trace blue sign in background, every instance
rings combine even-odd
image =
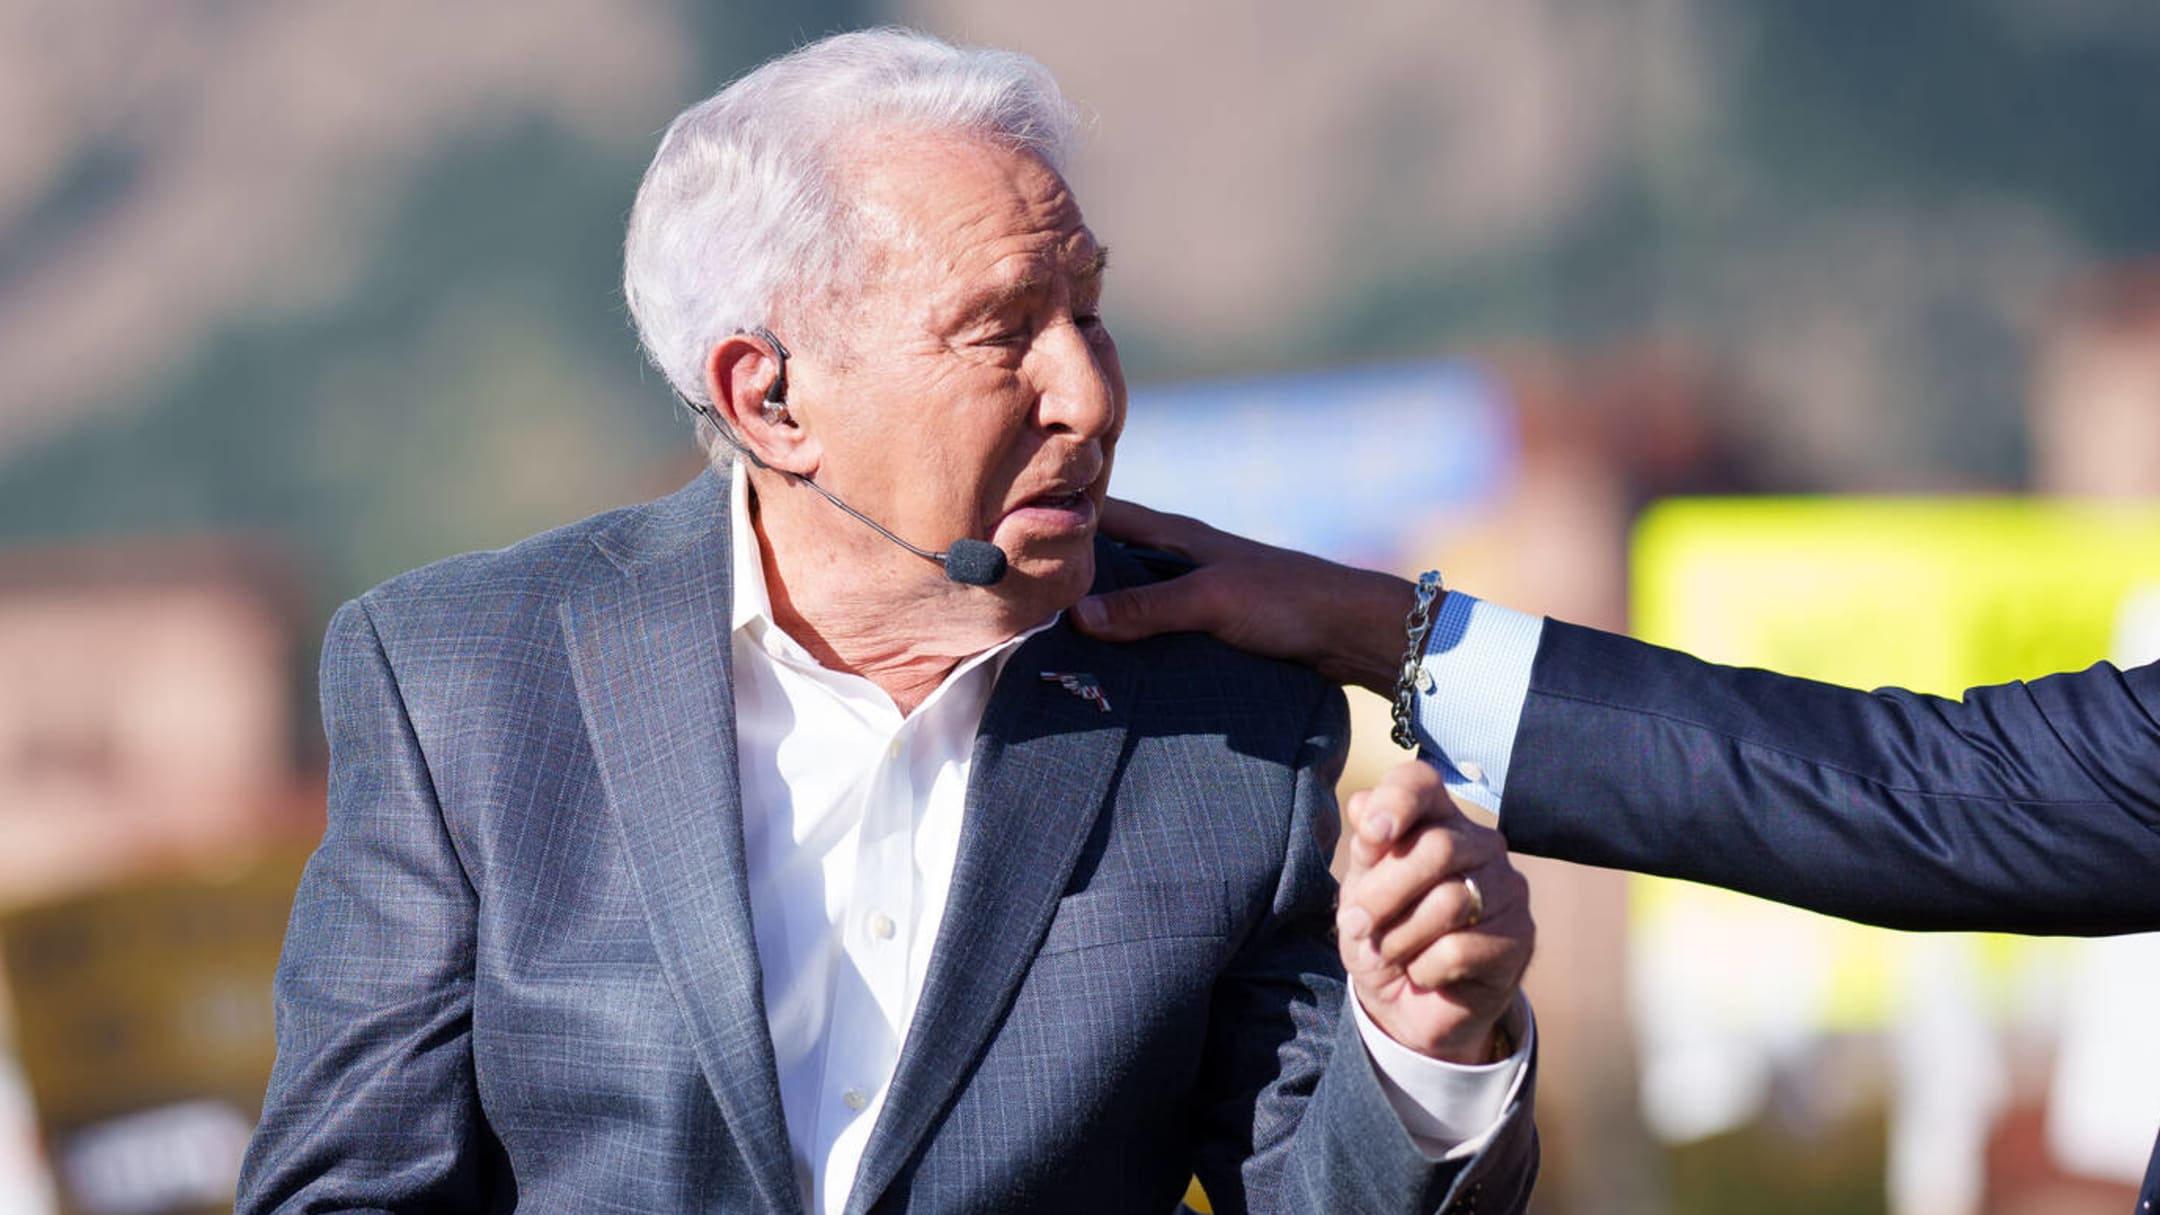
[[[1337,558],[1381,565],[1400,556],[1414,524],[1440,511],[1492,498],[1513,478],[1521,449],[1513,412],[1498,381],[1472,363],[1432,361],[1135,389],[1112,480],[1113,494],[1161,509],[1196,516],[1228,531]]]

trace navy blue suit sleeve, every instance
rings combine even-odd
[[[1512,758],[1501,823],[1512,847],[1523,852],[1704,882],[1851,919],[1898,928],[2091,935],[2160,929],[2160,665],[2121,671],[2111,666],[1968,691],[1960,701],[1893,690],[1865,692],[1754,670],[1724,667],[1609,634],[1549,621],[1540,645]]]
[[[469,1041],[476,899],[458,857],[382,642],[364,606],[347,603],[330,625],[323,652],[321,688],[330,766],[327,830],[301,881],[275,985],[278,1056],[261,1120],[247,1155],[237,1201],[238,1215],[278,1212],[481,1210],[488,1139],[478,1114]]]
[[[1494,1215],[1525,1210],[1539,1162],[1529,1083],[1485,1149],[1467,1159],[1433,1163],[1419,1152],[1381,1087],[1351,1015],[1332,929],[1336,887],[1328,867],[1340,826],[1334,794],[1348,743],[1347,709],[1340,690],[1328,689],[1320,699],[1295,774],[1295,807],[1279,884],[1267,916],[1215,985],[1209,1065],[1211,1104],[1200,1111],[1203,1131],[1197,1170],[1217,1212],[1474,1211]]]

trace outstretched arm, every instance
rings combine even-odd
[[[1526,852],[1709,883],[1850,919],[1900,928],[2088,935],[2160,929],[2160,882],[2154,881],[2154,857],[2160,854],[2160,664],[2123,671],[2108,666],[1968,691],[1958,700],[1892,689],[1867,692],[1761,671],[1715,665],[1614,635],[1548,621],[1538,651],[1507,782],[1502,821],[1511,844]]]
[[[1864,692],[1762,671],[1721,666],[1619,636],[1525,616],[1451,594],[1423,663],[1433,685],[1416,698],[1421,742],[1446,765],[1450,790],[1498,810],[1509,844],[1526,853],[1700,881],[1856,920],[1896,927],[2089,934],[2160,929],[2160,885],[2151,880],[2160,798],[2160,664],[2122,671],[2107,666],[1967,692],[1955,700],[1892,689]],[[1392,582],[1408,607],[1406,583],[1233,537],[1194,521],[1122,504],[1104,518],[1110,534],[1195,557],[1201,567],[1180,579],[1082,604],[1081,626],[1113,638],[1192,628],[1389,694],[1403,632],[1383,607]]]

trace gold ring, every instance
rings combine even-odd
[[[1474,928],[1480,924],[1484,916],[1485,906],[1481,891],[1474,878],[1464,873],[1458,877],[1465,889],[1469,900],[1469,915],[1465,928]]]

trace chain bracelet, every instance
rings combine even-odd
[[[1393,726],[1391,738],[1395,744],[1408,750],[1417,750],[1417,742],[1413,725],[1421,662],[1434,622],[1433,607],[1445,590],[1438,570],[1428,570],[1419,576],[1415,601],[1406,621],[1407,644],[1398,679],[1392,708]]]

